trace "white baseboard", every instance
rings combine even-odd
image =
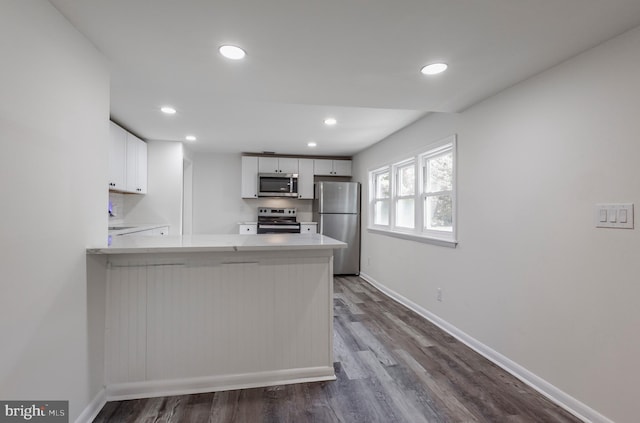
[[[510,359],[477,340],[449,323],[410,300],[385,286],[364,272],[360,272],[360,277],[387,296],[417,313],[475,351],[517,378],[575,416],[587,422],[596,423],[614,423],[614,422],[583,403],[564,392]]]
[[[320,367],[273,371],[230,375],[164,380],[112,384],[107,386],[107,400],[110,401],[191,394],[209,392],[213,392],[300,383],[336,380],[333,366],[329,367]]]
[[[92,422],[102,409],[107,401],[106,389],[103,387],[93,399],[85,408],[80,415],[75,421],[75,423],[88,423]]]

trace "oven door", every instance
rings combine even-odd
[[[258,197],[298,197],[298,188],[297,190],[298,178],[298,174],[279,174],[259,174],[258,181]]]
[[[273,224],[275,223],[258,223],[257,230],[257,234],[282,233],[300,233],[300,223]]]

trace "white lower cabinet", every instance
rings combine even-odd
[[[303,223],[301,224],[300,233],[317,233],[317,223]]]
[[[169,235],[169,227],[167,226],[164,227],[156,228],[152,230],[154,236],[165,236]]]
[[[257,234],[257,224],[240,224],[239,227],[239,234],[248,234],[252,235]]]

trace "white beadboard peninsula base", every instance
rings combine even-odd
[[[106,259],[105,372],[107,400],[117,400],[226,390],[335,379],[333,364],[333,253],[331,249],[303,249],[282,251],[256,251],[129,254],[112,254]]]

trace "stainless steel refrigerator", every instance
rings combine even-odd
[[[318,232],[329,237],[348,243],[348,248],[334,250],[334,274],[349,274],[358,275],[360,267],[360,184],[356,182],[335,182],[324,181],[315,183],[315,191],[313,207],[314,221],[318,222]]]

